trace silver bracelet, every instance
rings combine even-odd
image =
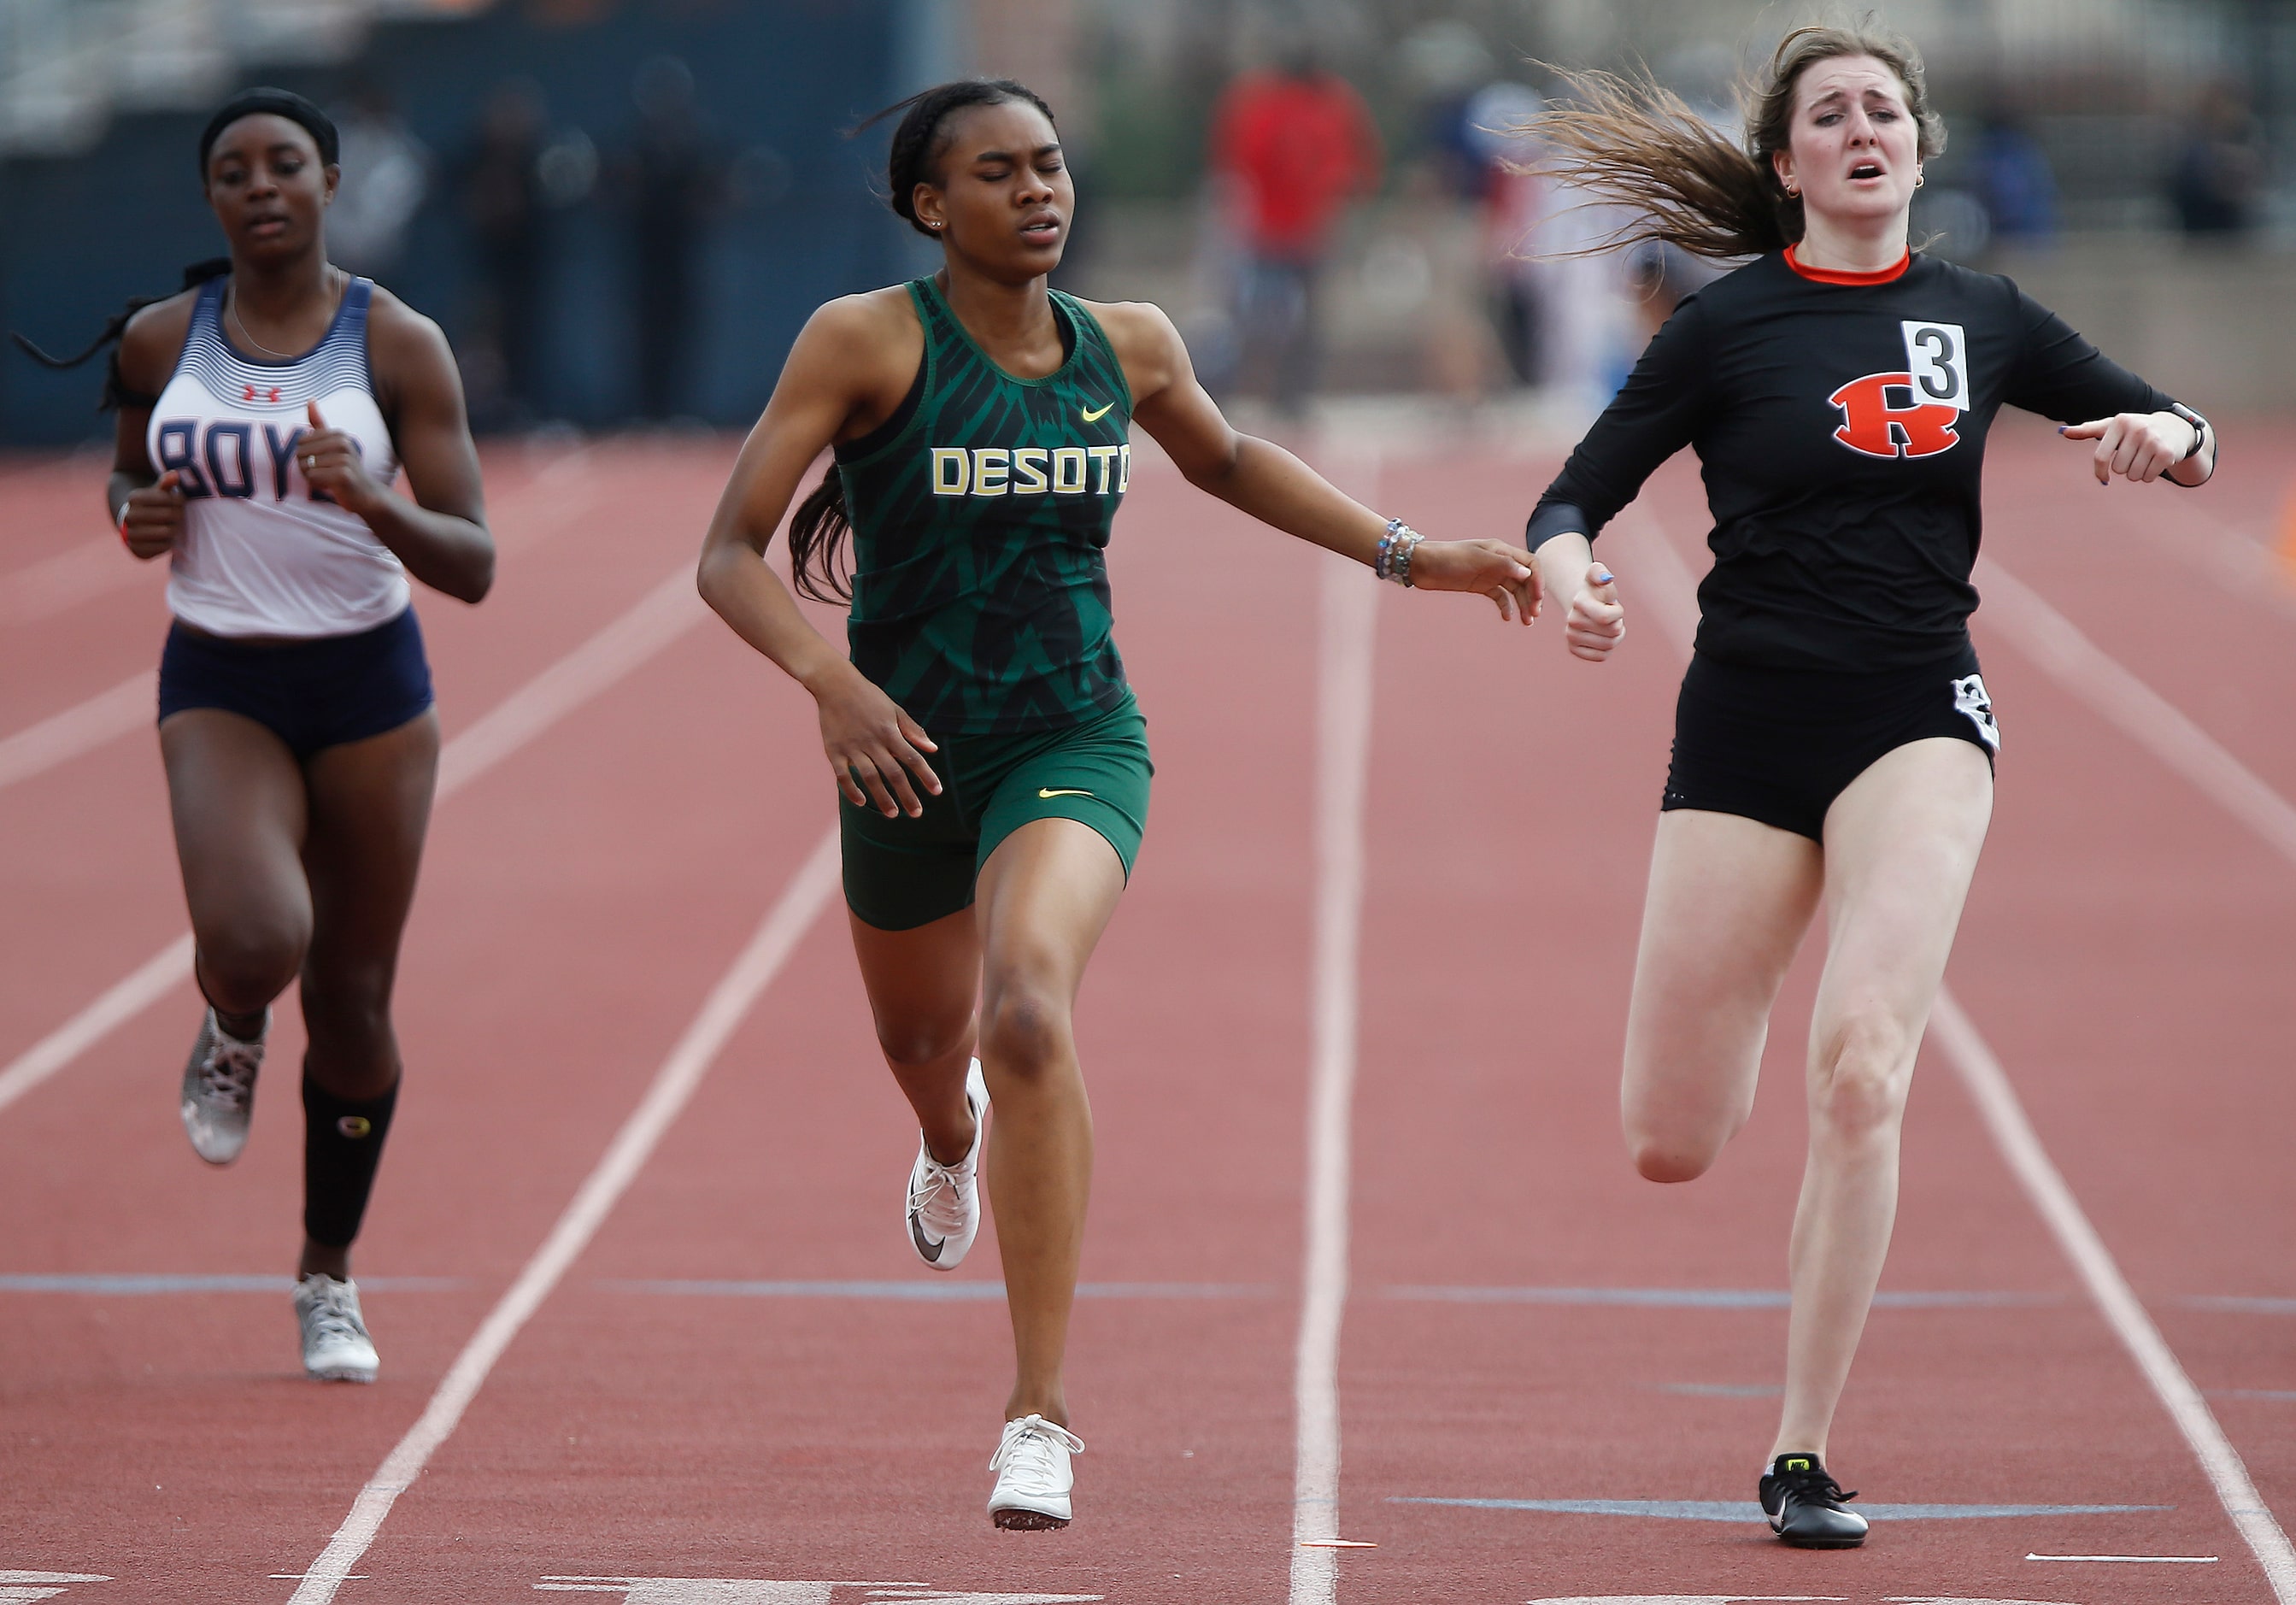
[[[1398,518],[1390,518],[1382,538],[1374,567],[1375,575],[1406,588],[1413,586],[1410,574],[1413,552],[1424,538]]]

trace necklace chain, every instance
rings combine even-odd
[[[256,340],[249,330],[238,310],[237,287],[234,281],[226,304],[226,312],[243,340],[259,353],[282,361],[299,360],[297,355],[277,351]],[[334,288],[334,299],[338,304],[348,281],[348,276],[331,268],[330,272],[340,275]]]

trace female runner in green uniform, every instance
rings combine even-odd
[[[700,590],[733,629],[816,697],[825,753],[840,792],[845,885],[851,929],[883,1052],[922,1125],[906,1208],[911,1243],[927,1264],[951,1269],[973,1240],[981,1120],[995,1096],[991,1180],[1018,1360],[988,1510],[999,1527],[1062,1527],[1071,1517],[1069,1420],[1062,1370],[1091,1169],[1092,1128],[1070,1023],[1085,966],[1116,905],[1142,835],[1152,774],[1144,727],[1112,640],[1103,550],[1129,472],[1128,425],[1153,435],[1189,481],[1268,523],[1422,588],[1481,592],[1528,624],[1538,608],[1538,580],[1527,553],[1495,541],[1432,543],[1343,496],[1282,448],[1234,432],[1197,382],[1177,332],[1153,305],[1090,306],[1047,288],[1064,246],[1074,193],[1049,109],[1016,83],[973,80],[944,85],[907,102],[889,160],[892,208],[945,248],[939,274],[822,306],[800,334],[713,518],[700,564]],[[850,596],[849,662],[810,626],[762,556],[812,462],[833,447],[835,464],[791,522],[791,566],[801,590]],[[856,549],[849,588],[836,578],[837,547],[849,531]]]

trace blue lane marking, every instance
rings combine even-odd
[[[2190,1306],[2240,1313],[2289,1315],[2296,1315],[2296,1298],[2204,1296],[2190,1296],[2179,1301]]]
[[[677,1296],[947,1301],[1002,1301],[1005,1295],[1002,1281],[734,1280],[628,1280],[603,1281],[600,1285],[618,1291]],[[1078,1298],[1174,1299],[1256,1297],[1270,1296],[1277,1290],[1266,1285],[1216,1283],[1083,1283],[1077,1286]]]
[[[1758,1502],[1726,1501],[1526,1500],[1390,1496],[1389,1502],[1483,1509],[1706,1521],[1767,1523]],[[1974,1519],[2133,1513],[2172,1510],[2174,1506],[2107,1504],[2056,1505],[2042,1504],[1860,1504],[1852,1507],[1874,1520]]]
[[[295,1286],[294,1279],[287,1276],[216,1274],[0,1274],[0,1293],[55,1293],[106,1296],[143,1296],[215,1293],[290,1293]],[[445,1289],[463,1286],[466,1279],[435,1277],[381,1277],[357,1279],[361,1290],[422,1291]]]
[[[1686,1308],[1767,1309],[1790,1307],[1790,1295],[1785,1290],[1626,1288],[1398,1286],[1383,1288],[1383,1296],[1398,1300],[1471,1303],[1607,1305]],[[1939,1308],[2025,1306],[2058,1302],[2059,1295],[1981,1291],[1882,1291],[1874,1296],[1875,1308]]]
[[[1687,1395],[1740,1398],[1776,1397],[1784,1392],[1781,1385],[1743,1385],[1677,1383],[1658,1384],[1663,1391]]]

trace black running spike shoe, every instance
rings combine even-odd
[[[1858,1495],[1853,1491],[1845,1493],[1815,1454],[1781,1453],[1759,1480],[1759,1498],[1774,1532],[1784,1543],[1795,1547],[1830,1549],[1858,1547],[1864,1541],[1869,1529],[1866,1519],[1846,1506]]]

